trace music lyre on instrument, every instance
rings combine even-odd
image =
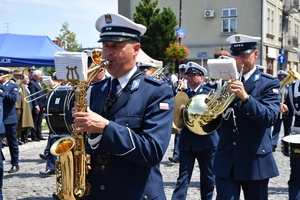
[[[57,194],[60,199],[77,200],[82,198],[90,193],[91,186],[86,180],[88,172],[87,164],[90,163],[90,155],[86,154],[87,132],[79,132],[72,131],[71,136],[66,136],[57,140],[51,147],[50,150],[51,154],[59,156],[59,159],[56,163],[56,190]],[[58,79],[67,79],[72,86],[75,92],[75,109],[79,112],[87,112],[87,90],[89,85],[92,80],[99,72],[103,70],[104,66],[96,67],[92,70],[88,72],[87,61],[87,53],[69,52],[57,52],[54,57],[55,59],[56,75]],[[101,58],[99,58],[100,62]],[[100,63],[100,65],[104,63]]]

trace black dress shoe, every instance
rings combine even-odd
[[[56,200],[60,200],[60,199],[55,191],[52,195],[52,197]]]
[[[12,166],[10,170],[9,169],[8,173],[13,173],[19,171],[19,166]]]
[[[35,137],[31,139],[33,140],[31,141],[41,141],[36,137]]]
[[[18,145],[21,145],[25,143],[21,141],[18,141]]]
[[[168,157],[169,161],[176,163],[179,163],[179,159],[176,157],[169,157],[169,159]]]
[[[274,145],[272,145],[272,152],[275,152],[276,150],[276,146]]]
[[[43,172],[42,171],[38,172],[43,175],[55,175],[55,170],[47,170]]]
[[[47,155],[43,154],[39,154],[40,158],[44,160],[47,160]]]
[[[47,139],[42,137],[38,137],[39,140],[47,140]]]
[[[32,140],[27,140],[29,139],[25,140],[25,143],[32,142]]]

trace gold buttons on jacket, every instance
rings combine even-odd
[[[149,197],[145,195],[143,198],[145,200],[149,199],[147,198]]]

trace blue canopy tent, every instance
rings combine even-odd
[[[57,45],[47,36],[24,35],[16,34],[5,33],[0,35],[0,67],[7,67],[36,66],[54,66],[54,52],[61,52],[66,51]]]

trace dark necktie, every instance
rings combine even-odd
[[[116,98],[117,92],[117,87],[119,84],[119,82],[117,78],[115,78],[112,80],[111,91],[109,95],[109,99],[114,100],[115,96]]]
[[[196,92],[194,91],[192,91],[191,94],[192,97],[195,96]]]
[[[245,79],[243,75],[241,81],[242,82],[244,83],[245,81]]]

